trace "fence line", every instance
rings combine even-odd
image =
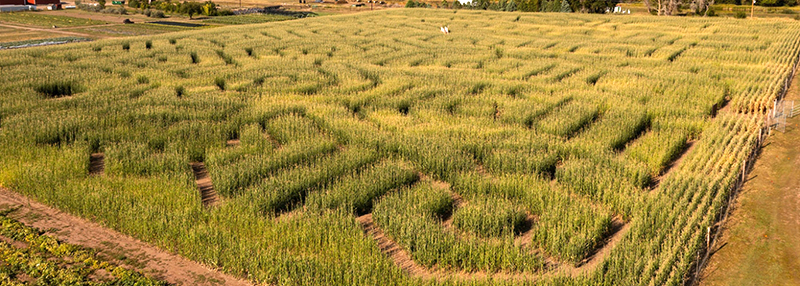
[[[743,162],[741,173],[732,184],[730,194],[728,194],[727,202],[720,208],[725,209],[717,215],[715,224],[707,228],[706,237],[706,244],[698,250],[697,255],[698,259],[694,273],[688,273],[686,277],[692,277],[687,280],[685,284],[690,285],[696,285],[700,280],[700,275],[705,267],[711,254],[711,250],[715,247],[721,232],[722,227],[729,217],[730,207],[736,196],[746,181],[747,175],[751,170],[754,165],[763,145],[763,141],[770,135],[773,125],[772,120],[776,110],[772,109],[767,112],[764,122],[759,130],[759,135],[755,145],[750,151],[747,158]],[[778,101],[782,101],[788,92],[790,85],[796,74],[798,66],[800,63],[800,52],[795,57],[792,73],[784,80],[784,83],[775,101],[776,105]],[[793,107],[791,113],[795,114],[795,107]],[[800,111],[800,106],[797,110]]]

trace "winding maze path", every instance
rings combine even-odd
[[[374,220],[371,211],[354,218],[365,235],[375,241],[377,248],[409,276],[425,279],[444,280],[478,280],[482,279],[517,280],[533,281],[564,274],[574,277],[592,272],[604,260],[630,229],[632,224],[623,220],[618,216],[614,216],[605,236],[596,248],[587,253],[584,259],[574,264],[560,261],[549,256],[532,244],[533,225],[537,223],[538,217],[527,212],[526,221],[527,227],[513,239],[517,246],[542,255],[545,260],[545,267],[539,272],[499,272],[446,270],[424,266],[416,262],[408,251],[381,228]],[[208,207],[222,203],[212,183],[205,164],[201,162],[193,162],[191,166],[201,198],[202,205]],[[424,173],[417,171],[417,175],[421,181],[428,181],[435,188],[447,193],[451,196],[454,209],[462,208],[469,203],[460,195],[453,191],[449,183],[432,179]],[[662,174],[655,181],[656,186],[651,186],[654,190],[661,179],[673,170],[676,170],[682,159],[692,149],[693,143],[689,142],[681,153],[669,163]],[[279,213],[277,219],[286,220],[305,210],[295,205]],[[452,214],[440,222],[449,231],[460,233],[453,225],[454,218]],[[227,140],[225,145],[230,148],[242,148],[242,142],[238,139]],[[262,135],[274,146],[280,148],[281,144],[274,139],[267,131]],[[476,167],[478,174],[489,177],[493,176],[479,163]],[[337,145],[337,149],[331,152],[344,152],[345,148],[341,145]],[[551,180],[551,188],[557,182]],[[573,198],[577,194],[570,194]],[[594,121],[586,124],[594,124]]]
[[[92,175],[102,175],[104,172],[105,167],[104,158],[104,154],[102,153],[94,153],[90,155],[89,169],[89,173]]]
[[[543,277],[533,273],[513,273],[459,272],[430,269],[415,262],[404,248],[389,237],[373,221],[372,214],[369,213],[355,218],[365,233],[375,241],[379,249],[399,267],[410,276],[428,279],[443,279],[476,280],[489,278],[505,280],[535,280]],[[612,222],[611,235],[605,239],[601,247],[597,249],[577,266],[573,266],[566,263],[558,263],[548,258],[548,265],[554,270],[547,274],[565,273],[574,276],[592,272],[621,239],[630,228],[632,224],[626,223],[616,217]],[[521,247],[527,246],[530,242],[531,229],[528,229],[514,239]],[[454,200],[454,206],[458,208],[466,204],[459,194],[451,193]],[[453,218],[451,216],[442,222],[446,227],[451,227]],[[530,215],[526,218],[530,221],[536,219]],[[441,182],[440,186],[449,184]]]
[[[196,181],[197,186],[200,193],[201,199],[203,206],[208,207],[217,205],[219,202],[219,198],[215,189],[213,185],[210,177],[204,163],[200,162],[195,162],[190,164],[194,174]]]

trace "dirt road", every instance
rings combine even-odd
[[[224,285],[247,286],[252,284],[246,281],[225,274],[179,256],[162,251],[145,243],[102,226],[57,210],[24,197],[6,189],[0,188],[0,209],[7,209],[13,207],[20,207],[9,216],[27,225],[41,229],[61,240],[71,244],[81,245],[95,249],[102,255],[114,258],[125,257],[120,262],[128,266],[135,268],[141,272],[174,284],[183,285]]]
[[[77,36],[82,37],[93,38],[93,36],[88,34],[76,32],[66,31],[61,29],[55,28],[37,28],[33,27],[23,26],[4,24],[0,23],[0,26],[9,28],[22,29],[33,31],[41,31],[46,32],[57,33],[66,35]]]

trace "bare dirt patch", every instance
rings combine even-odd
[[[217,271],[200,264],[177,255],[165,252],[138,240],[109,229],[95,223],[64,213],[0,187],[0,206],[20,208],[9,216],[27,225],[44,230],[58,239],[65,242],[91,248],[101,252],[98,254],[113,256],[122,252],[128,257],[136,257],[137,262],[144,266],[137,267],[123,261],[123,265],[136,268],[141,272],[174,284],[207,286],[218,285],[252,285],[251,283]]]
[[[104,153],[94,153],[90,155],[89,172],[92,175],[102,175],[104,172]]]
[[[526,217],[524,230],[514,239],[516,244],[521,247],[527,247],[532,240],[533,232],[533,227],[538,219],[537,217],[528,213]]]
[[[231,139],[226,141],[226,146],[229,147],[236,147],[241,145],[241,143],[239,139]]]
[[[201,200],[203,205],[207,207],[216,206],[219,202],[219,198],[215,190],[210,177],[205,166],[203,162],[196,162],[190,164],[193,171],[196,181],[197,186],[201,196]]]

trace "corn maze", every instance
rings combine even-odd
[[[796,21],[502,13],[469,11],[404,9],[142,37],[0,52],[0,185],[216,268],[257,282],[279,285],[418,285],[441,284],[681,285],[692,272],[704,248],[708,228],[715,224],[748,158],[759,143],[766,113],[791,77],[800,51],[800,25]],[[91,170],[102,162],[102,173]],[[450,35],[438,31],[448,25]]]

